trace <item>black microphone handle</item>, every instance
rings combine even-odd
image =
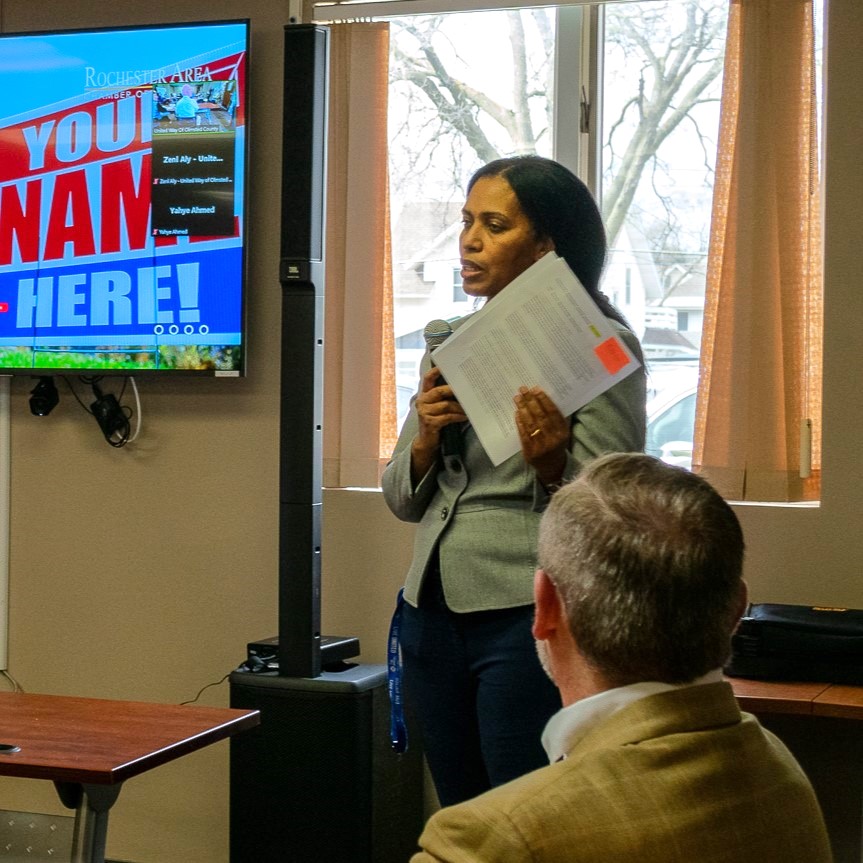
[[[443,456],[461,456],[461,430],[462,423],[453,423],[444,427],[441,431],[441,452]]]
[[[424,329],[423,335],[430,355],[453,333],[452,326],[447,320],[437,319],[428,323]],[[443,456],[460,456],[462,447],[461,434],[461,427],[462,423],[446,425],[441,431],[440,440],[441,451]],[[441,384],[447,384],[442,374],[438,376]],[[435,366],[434,360],[431,359],[432,366]]]
[[[440,440],[441,452],[443,456],[462,456],[461,428],[463,424],[462,422],[449,424],[441,430]],[[445,385],[446,381],[443,375],[439,373],[439,384]],[[431,365],[436,367],[433,359]]]

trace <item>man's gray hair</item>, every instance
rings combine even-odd
[[[542,520],[539,539],[539,562],[561,595],[576,643],[584,658],[616,686],[644,680],[684,683],[724,664],[730,651],[730,639],[739,609],[744,548],[742,531],[733,510],[705,480],[682,468],[672,467],[650,456],[635,453],[606,455],[587,464],[576,479],[555,494]]]

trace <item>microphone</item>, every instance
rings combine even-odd
[[[424,328],[423,335],[428,350],[432,355],[435,348],[439,347],[453,332],[452,327],[449,322],[441,319],[436,319],[429,322]],[[444,456],[461,455],[461,436],[460,429],[461,423],[457,424],[446,425],[441,431],[441,451]],[[441,374],[440,379],[441,383],[447,383]],[[435,365],[432,356],[432,365]]]
[[[427,348],[432,351],[443,343],[453,332],[451,324],[447,321],[440,319],[436,319],[429,322],[424,328],[423,335]]]

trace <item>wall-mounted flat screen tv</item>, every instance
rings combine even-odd
[[[0,374],[142,374],[159,373],[239,376],[244,373],[245,209],[247,183],[247,120],[248,20],[189,24],[0,35]]]

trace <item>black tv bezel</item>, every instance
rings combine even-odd
[[[182,377],[239,379],[247,377],[248,322],[247,318],[249,279],[249,184],[251,172],[250,140],[252,76],[251,71],[251,18],[239,18],[151,23],[65,28],[61,27],[0,33],[0,46],[5,39],[26,37],[59,36],[70,34],[89,34],[148,31],[169,29],[198,28],[206,26],[240,25],[245,28],[245,87],[242,95],[245,126],[242,154],[243,174],[243,197],[241,219],[241,250],[240,367],[236,369],[137,368],[119,369],[92,367],[47,366],[0,366],[0,376],[19,377],[81,377],[94,378],[109,377],[178,378]]]

